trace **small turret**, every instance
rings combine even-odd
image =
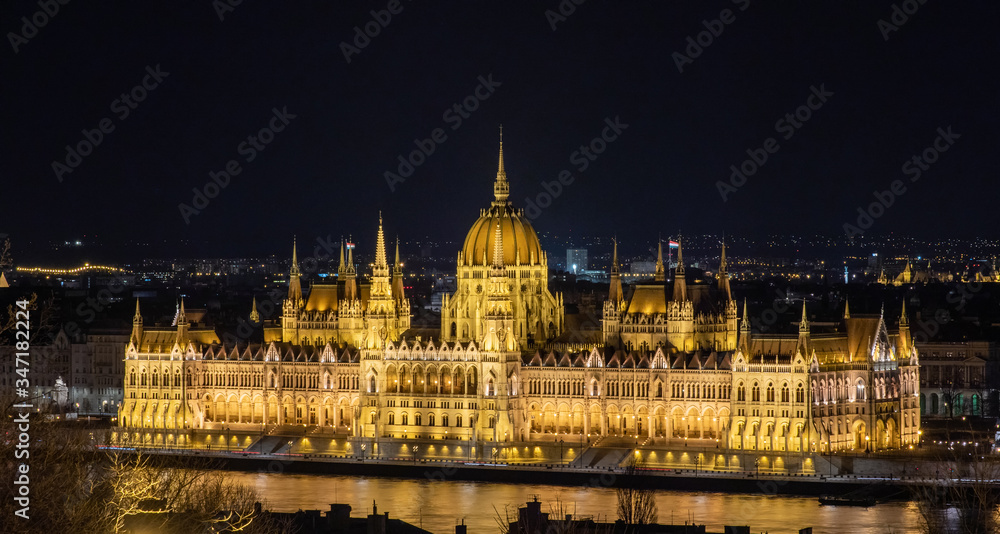
[[[684,266],[682,251],[682,240],[680,235],[678,235],[678,261],[675,273],[673,291],[673,301],[678,302],[683,302],[687,300],[686,289],[686,276]]]
[[[139,301],[137,297],[136,304],[135,314],[133,318],[133,327],[130,340],[137,348],[142,341],[143,333],[143,322],[140,310]]]
[[[665,272],[662,253],[662,240],[658,239],[658,254],[656,264],[656,268],[654,276],[654,281],[659,282],[665,281]]]

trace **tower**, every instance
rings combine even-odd
[[[683,302],[687,301],[686,278],[682,250],[682,244],[681,237],[678,235],[678,263],[675,272],[673,291],[673,301],[678,302]]]
[[[658,238],[658,252],[656,264],[654,277],[654,281],[659,282],[665,282],[665,272],[662,253],[662,240]]]
[[[399,247],[399,240],[397,236],[395,251],[395,256],[392,273],[392,292],[394,299],[398,302],[405,300],[402,268],[402,264],[400,260]]]
[[[132,343],[138,348],[142,341],[143,333],[143,320],[140,311],[140,307],[138,297],[136,300],[136,308],[133,320],[133,326],[130,341]]]

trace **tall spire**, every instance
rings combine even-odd
[[[375,267],[376,269],[382,267],[387,268],[386,259],[384,237],[383,225],[381,211],[379,214],[379,223],[378,227],[376,248]]]
[[[902,304],[902,307],[900,321],[900,327],[908,327],[908,320],[906,310],[906,301],[904,297]]]
[[[346,272],[345,257],[345,244],[343,238],[342,239],[340,250],[340,257],[338,269],[338,276]]]
[[[726,251],[725,241],[723,240],[721,249],[720,264],[718,275],[718,285],[719,289],[726,301],[732,300],[730,285],[728,274],[727,264],[725,251]]]
[[[748,317],[748,307],[747,300],[745,297],[744,302],[743,312],[740,327],[740,331],[750,332],[750,323]]]
[[[678,235],[678,263],[675,272],[673,291],[673,301],[678,302],[683,302],[687,300],[686,291],[686,277],[684,267],[682,252],[682,239],[680,235]]]
[[[402,270],[402,265],[399,252],[399,240],[397,236],[396,240],[395,257],[393,268],[392,285],[392,294],[395,300],[399,301],[404,299],[403,275]]]
[[[260,317],[259,313],[257,309],[255,295],[252,301],[252,308],[249,317],[250,322],[254,324],[260,323]]]
[[[189,326],[186,316],[183,296],[178,307],[176,327],[177,325],[176,343],[182,346],[186,344],[188,339],[187,335]]]
[[[620,269],[617,252],[617,241],[615,238],[613,248],[613,256],[610,276],[609,301],[616,306],[623,300],[623,292],[620,277]]]
[[[849,304],[849,300],[845,298],[845,307],[843,319],[849,319],[850,317]]]
[[[809,325],[807,315],[806,305],[806,301],[807,300],[803,299],[803,303],[802,314],[799,326],[799,330],[800,334],[809,332]]]
[[[297,258],[297,245],[296,238],[293,236],[293,248],[291,264],[289,275],[289,280],[288,299],[297,306],[302,299],[301,281],[300,279],[301,273],[299,269]]]
[[[347,254],[348,252],[347,265],[347,273],[352,274],[356,273],[354,265],[353,256],[353,244],[352,239],[349,235],[348,241]]]
[[[745,297],[742,318],[740,323],[740,327],[738,341],[738,348],[743,352],[745,356],[748,356],[750,352],[750,341],[751,327],[748,315],[748,307],[747,300]]]
[[[661,282],[665,280],[665,274],[662,251],[662,239],[658,237],[658,252],[655,270],[654,281]]]
[[[139,305],[139,300],[137,297],[136,302],[136,310],[133,319],[133,327],[131,337],[131,341],[137,346],[141,343],[142,339],[143,323]]]
[[[502,125],[500,125],[500,141],[499,152],[498,169],[494,186],[495,200],[493,205],[505,205],[508,203],[509,189],[509,184],[504,166],[502,132]]]

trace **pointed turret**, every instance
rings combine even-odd
[[[850,319],[849,300],[845,298],[845,307],[843,319]]]
[[[797,348],[804,358],[808,359],[810,351],[809,349],[810,341],[810,328],[808,320],[805,299],[803,299],[803,308],[799,326],[799,335]]]
[[[376,268],[388,268],[385,250],[385,243],[382,216],[380,211],[379,216],[379,221],[377,233],[376,253],[374,267]]]
[[[686,289],[686,278],[682,253],[682,239],[680,235],[678,235],[678,261],[675,273],[673,291],[673,301],[678,302],[683,302],[687,300]]]
[[[392,285],[392,293],[394,298],[398,301],[404,300],[404,291],[403,282],[402,263],[400,259],[399,248],[399,240],[397,236],[396,242],[394,264],[393,263]]]
[[[494,186],[495,200],[493,205],[508,205],[509,185],[504,167],[503,148],[502,143],[502,124],[500,127],[500,141],[499,154],[498,169]]]
[[[177,329],[176,342],[177,344],[182,346],[186,345],[188,338],[187,334],[190,325],[187,320],[186,315],[184,301],[182,296],[178,310],[176,324]]]
[[[346,247],[347,251],[347,262],[343,269],[342,273],[338,273],[338,279],[342,279],[344,283],[344,301],[350,303],[359,298],[358,295],[356,277],[356,271],[353,260],[353,244],[349,239]]]
[[[718,288],[724,300],[728,301],[732,300],[729,276],[728,275],[728,268],[726,258],[726,248],[724,240],[722,244],[720,260],[720,265],[718,273]]]
[[[339,277],[346,273],[345,247],[344,241],[342,237],[342,240],[340,250],[340,256],[338,270],[338,277]]]
[[[908,359],[910,356],[912,342],[906,309],[906,301],[904,297],[902,304],[901,314],[899,324],[899,357]]]
[[[390,275],[390,271],[386,260],[385,243],[382,217],[380,212],[379,218],[375,256],[375,261],[372,269],[371,290],[370,294],[372,297],[385,296],[391,294]]]
[[[140,310],[139,300],[137,297],[136,302],[136,307],[135,314],[133,318],[133,327],[130,339],[130,341],[138,347],[142,340],[143,334],[143,322]]]
[[[609,295],[609,301],[617,306],[619,302],[624,299],[620,275],[620,268],[617,253],[617,240],[614,240],[613,251],[613,259],[611,267]]]
[[[257,309],[255,296],[253,297],[252,304],[252,308],[249,317],[250,323],[257,324],[261,322],[259,313]]]
[[[743,352],[745,356],[749,356],[750,346],[750,340],[751,328],[750,321],[748,317],[748,306],[747,301],[745,298],[742,316],[740,323],[740,329],[738,343],[738,348]]]
[[[658,240],[658,254],[656,264],[656,268],[654,276],[654,281],[661,282],[665,281],[665,272],[662,253],[662,240]]]
[[[293,248],[291,264],[289,275],[289,280],[288,299],[297,306],[302,299],[302,293],[300,276],[301,276],[297,260],[297,243],[295,238],[293,238]]]

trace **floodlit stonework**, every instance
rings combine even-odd
[[[547,258],[529,221],[511,204],[501,145],[493,202],[474,223],[457,258],[457,291],[444,299],[438,338],[412,330],[397,242],[394,264],[388,265],[380,216],[375,259],[368,283],[359,284],[351,250],[342,250],[336,283],[314,283],[305,296],[294,247],[289,287],[279,326],[264,327],[264,343],[222,344],[214,331],[189,324],[182,302],[173,328],[144,328],[138,304],[126,355],[125,400],[120,412],[120,426],[168,445],[192,429],[274,432],[293,425],[312,431],[363,438],[468,439],[490,441],[593,441],[609,435],[649,444],[783,451],[882,450],[916,445],[920,423],[918,359],[904,311],[897,324],[883,316],[852,316],[848,309],[834,332],[812,332],[804,304],[797,336],[751,334],[746,304],[740,318],[730,287],[724,247],[715,283],[687,279],[681,245],[672,282],[668,281],[661,251],[653,280],[623,291],[616,244],[608,299],[603,306],[603,340],[596,343],[565,329],[562,295],[549,292]]]

